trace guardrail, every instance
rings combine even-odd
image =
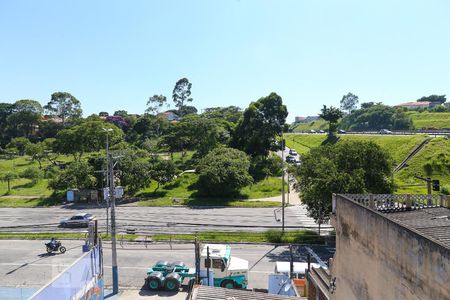
[[[397,131],[393,130],[392,133],[388,134],[384,133],[380,133],[380,131],[348,131],[347,132],[342,134],[349,134],[370,135],[414,135],[418,134],[439,135],[450,135],[450,130],[426,130],[404,131]],[[317,132],[312,132],[309,130],[305,130],[301,131],[292,132],[290,133],[297,134],[325,134],[328,132],[320,133],[316,131]]]

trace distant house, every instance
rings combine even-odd
[[[43,115],[41,120],[44,122],[48,122],[49,121],[60,124],[61,123],[63,123],[63,119],[57,116],[45,115]]]
[[[399,104],[394,106],[395,107],[404,107],[410,110],[415,110],[421,108],[432,108],[442,104],[439,102],[432,102],[424,101],[422,102],[408,102]]]
[[[178,115],[173,112],[169,111],[161,113],[159,113],[158,116],[167,120],[171,122],[175,121],[176,122],[180,120],[181,119]]]
[[[306,122],[310,122],[315,121],[319,119],[319,116],[307,116],[304,121],[304,122],[308,123]]]
[[[303,122],[306,118],[301,116],[296,116],[295,119],[295,123]]]

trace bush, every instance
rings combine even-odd
[[[228,196],[236,194],[239,190],[239,189],[252,183],[253,181],[249,173],[250,162],[246,154],[240,150],[229,148],[217,148],[213,150],[200,161],[197,171],[199,173],[198,186],[199,194],[207,196]]]
[[[27,168],[21,173],[21,177],[24,178],[26,178],[31,180],[33,185],[35,185],[42,177],[42,173],[38,168],[34,166],[31,166]]]
[[[441,193],[445,195],[450,195],[450,185],[448,184],[444,185],[441,188]]]
[[[266,178],[269,176],[281,176],[281,158],[276,155],[272,155],[267,158],[263,156],[256,156],[252,158],[249,171],[254,180],[258,181]]]

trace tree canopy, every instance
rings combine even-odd
[[[241,188],[253,182],[252,178],[249,174],[250,161],[245,153],[236,149],[220,147],[213,150],[200,161],[197,171],[199,173],[198,186],[199,193],[206,196],[227,196],[236,194],[239,190]]]
[[[49,115],[57,116],[57,117],[61,118],[62,122],[65,123],[65,120],[69,118],[77,118],[81,117],[82,113],[81,104],[79,100],[74,96],[67,92],[56,92],[51,95],[51,99],[44,108]]]
[[[146,112],[150,114],[157,114],[163,106],[167,104],[167,99],[165,96],[161,95],[156,95],[156,94],[152,96],[151,96],[147,102],[147,107]]]
[[[357,108],[357,105],[359,101],[359,97],[351,93],[347,93],[349,94],[343,96],[340,102],[340,106],[341,110],[347,111],[349,113]]]
[[[442,104],[446,102],[446,95],[429,95],[431,96],[427,96],[421,97],[421,98],[416,101],[418,102],[437,102]]]
[[[376,104],[368,103],[372,105],[365,105],[360,109],[354,111],[343,119],[340,126],[344,129],[357,131],[386,129],[393,130],[408,130],[413,128],[412,120],[402,109],[398,109],[378,103]]]
[[[183,109],[187,102],[191,102],[194,100],[190,97],[191,95],[191,89],[192,85],[187,78],[182,78],[177,81],[173,90],[172,97],[173,101],[178,109],[180,113],[180,116],[183,116],[182,112],[183,113],[182,109]]]
[[[391,193],[393,189],[393,183],[391,182],[392,162],[390,156],[375,143],[366,141],[346,141],[331,145],[327,145],[312,149],[308,154],[302,156],[302,164],[294,170],[298,181],[298,187],[302,200],[308,207],[309,214],[316,220],[327,216],[331,210],[331,197],[332,193]]]
[[[331,135],[336,132],[339,119],[342,118],[343,114],[339,109],[332,106],[328,107],[324,104],[320,115],[318,116],[328,122],[329,126],[328,134]]]
[[[269,96],[261,98],[257,102],[252,102],[244,112],[243,117],[239,122],[233,135],[232,146],[244,151],[252,156],[259,155],[267,156],[270,150],[275,149],[276,136],[282,132],[288,113],[285,105],[283,105],[281,97],[275,93],[271,93]]]

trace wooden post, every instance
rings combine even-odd
[[[447,204],[446,203],[447,208],[450,208],[450,196],[446,196]]]

